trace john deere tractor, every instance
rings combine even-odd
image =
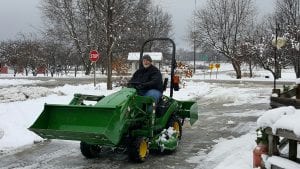
[[[44,109],[40,115],[34,123],[29,129],[43,138],[48,139],[76,140],[80,141],[80,148],[83,155],[87,158],[97,157],[103,148],[110,148],[114,149],[118,148],[126,150],[131,160],[138,162],[142,162],[146,160],[149,154],[149,150],[157,150],[163,152],[171,152],[176,149],[182,136],[182,126],[185,118],[189,118],[192,125],[198,118],[198,110],[196,101],[180,101],[172,98],[174,86],[173,82],[174,70],[176,65],[175,56],[175,43],[170,38],[155,38],[145,41],[141,49],[140,58],[142,58],[145,44],[158,40],[168,41],[172,43],[173,47],[171,73],[170,96],[163,95],[157,105],[155,105],[154,99],[150,97],[138,95],[135,88],[125,87],[117,92],[107,96],[103,96],[75,94],[73,98],[68,105],[49,104],[45,104]],[[87,105],[83,103],[86,101],[96,101],[95,105]]]

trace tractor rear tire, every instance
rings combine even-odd
[[[89,159],[92,158],[98,157],[98,156],[101,151],[101,147],[97,145],[87,144],[89,143],[84,142],[80,142],[80,148],[82,155]]]
[[[147,158],[149,154],[149,145],[147,139],[143,137],[140,137],[133,139],[133,141],[129,147],[129,156],[130,160],[134,161],[135,162],[144,162]]]
[[[172,115],[167,124],[166,129],[170,128],[168,127],[173,127],[173,131],[174,130],[178,133],[177,137],[179,141],[180,140],[182,136],[182,125],[178,117],[173,115]]]

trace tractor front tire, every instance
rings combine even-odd
[[[170,127],[173,127],[173,131],[174,129],[177,133],[177,137],[179,141],[180,140],[182,136],[182,125],[178,117],[177,117],[173,115],[173,117],[172,115],[167,124],[166,130],[167,129]]]
[[[100,147],[96,145],[89,144],[85,142],[80,142],[80,148],[81,152],[83,155],[84,156],[89,159],[92,158],[98,157],[98,156],[101,151],[101,147]]]
[[[129,156],[130,160],[134,161],[135,162],[144,162],[147,158],[149,154],[149,145],[147,139],[143,137],[137,137],[139,138],[135,138],[129,148]]]

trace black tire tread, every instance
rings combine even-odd
[[[92,145],[85,142],[80,142],[80,148],[82,155],[89,159],[92,158],[93,158],[97,157],[99,152],[101,151],[100,148],[95,145]]]
[[[133,141],[129,147],[129,158],[131,161],[140,163],[145,161],[147,158],[149,154],[149,148],[148,146],[148,151],[146,157],[144,158],[140,157],[139,152],[139,147],[141,143],[141,142],[145,140],[146,139],[142,137],[138,137],[138,138],[133,139]]]

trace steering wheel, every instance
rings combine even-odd
[[[128,82],[128,85],[127,86],[131,88],[133,87],[133,88],[137,89],[137,86],[141,85],[143,83],[139,82]]]

